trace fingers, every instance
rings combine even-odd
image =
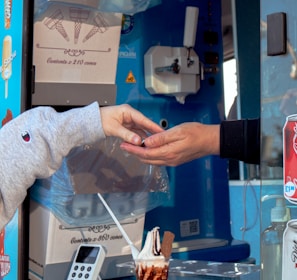
[[[130,105],[124,104],[124,105],[101,107],[101,116],[102,124],[104,131],[107,136],[114,136],[119,137],[126,141],[135,145],[141,145],[142,139],[147,136],[147,132],[152,133],[156,133],[164,131],[160,126],[145,116],[140,112],[132,108]]]
[[[152,134],[159,133],[163,131],[165,131],[160,126],[151,120],[146,117],[141,113],[135,110],[131,115],[132,123],[134,124],[135,128],[139,128]]]
[[[142,142],[143,137],[141,137],[141,135],[145,135],[145,132],[140,132],[138,129],[138,133],[136,133],[132,130],[128,129],[123,126],[119,125],[116,130],[116,136],[121,138],[123,140],[134,145],[140,146]]]
[[[163,157],[163,155],[159,148],[156,149],[152,148],[146,148],[138,146],[135,146],[128,143],[123,142],[120,146],[123,150],[134,155],[135,156],[142,162],[146,164],[148,164],[160,166],[175,166],[178,164],[173,160],[172,162],[165,154]]]
[[[145,146],[147,147],[154,148],[164,146],[170,143],[172,143],[178,140],[178,137],[176,137],[177,135],[175,134],[173,129],[168,129],[170,130],[159,132],[161,133],[154,134],[146,138],[145,139]]]
[[[168,164],[170,163],[163,161],[165,160],[150,160],[140,159],[141,162],[147,164],[158,166],[175,166],[173,165]]]
[[[171,153],[170,152],[166,146],[165,147],[151,148],[132,145],[126,142],[122,142],[124,143],[121,143],[120,148],[125,151],[136,156],[142,162],[147,164],[158,165],[175,166],[179,163],[178,162],[175,155]]]
[[[122,104],[124,105],[119,105],[118,107],[121,111],[121,115],[123,124],[131,125],[129,126],[132,128],[136,128],[141,129],[145,131],[147,131],[151,133],[157,133],[163,131],[163,129],[157,124],[145,116],[139,111],[133,108],[130,105],[126,104]]]
[[[160,155],[159,150],[157,149],[149,149],[139,146],[132,145],[126,142],[122,142],[124,143],[121,143],[120,147],[127,152],[128,152],[135,155],[141,159],[145,160],[148,159],[155,159],[155,158],[159,159]]]

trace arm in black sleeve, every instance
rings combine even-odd
[[[221,158],[225,158],[236,159],[247,163],[258,164],[260,163],[260,119],[244,119],[246,120],[224,121],[221,123],[220,132],[220,154]]]

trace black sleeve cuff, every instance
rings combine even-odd
[[[246,119],[247,120],[225,121],[222,122],[220,128],[220,157],[225,158],[236,159],[247,163],[258,164],[260,163],[260,119],[254,119],[250,120]]]

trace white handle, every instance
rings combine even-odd
[[[189,48],[193,48],[195,44],[197,28],[198,22],[199,8],[195,7],[190,7],[190,6],[186,8],[185,24],[184,33],[184,39],[183,43],[184,47]]]
[[[120,231],[122,234],[124,238],[129,245],[133,245],[132,241],[130,239],[120,223],[119,222],[117,218],[115,216],[113,212],[106,202],[105,200],[100,193],[97,193],[98,196],[101,201],[104,205],[106,209],[109,213],[112,218]]]

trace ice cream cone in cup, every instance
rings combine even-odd
[[[160,241],[159,228],[155,227],[154,229],[148,232],[145,243],[143,248],[139,254],[137,259],[135,259],[135,271],[137,280],[167,280],[169,272],[169,263],[174,235],[173,233],[167,231],[164,233],[162,245]]]

